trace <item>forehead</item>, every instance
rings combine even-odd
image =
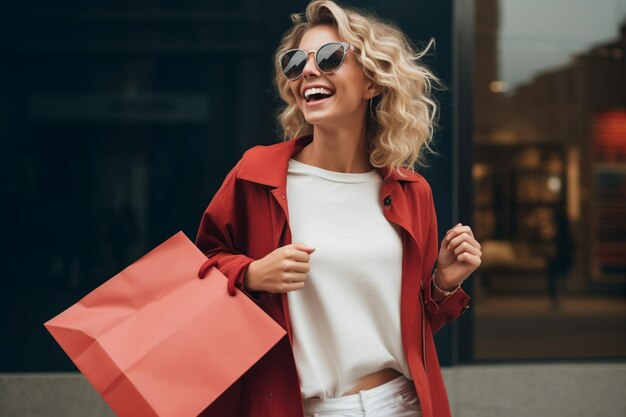
[[[313,50],[318,48],[324,44],[331,42],[341,41],[337,30],[334,26],[328,25],[318,25],[306,31],[302,37],[299,44],[299,48],[309,50]]]

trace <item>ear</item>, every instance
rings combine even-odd
[[[367,86],[366,95],[365,95],[367,99],[370,99],[382,93],[383,89],[381,86],[377,85],[374,81],[370,79]]]

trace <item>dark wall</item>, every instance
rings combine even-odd
[[[0,372],[76,370],[74,366],[44,328],[43,324],[180,229],[194,239],[202,213],[226,174],[248,147],[279,141],[274,117],[279,101],[272,84],[272,55],[282,33],[290,27],[289,13],[304,11],[305,1],[276,0],[266,7],[256,1],[89,1],[54,2],[34,1],[0,3],[0,158],[4,173],[0,178],[4,231],[1,254],[0,313],[4,319],[0,331]],[[433,35],[437,40],[437,49],[425,60],[448,87],[452,82],[452,1],[390,1],[345,2],[341,3],[367,7],[396,22],[421,46]],[[442,106],[438,138],[442,158],[431,158],[434,167],[425,173],[435,190],[442,234],[449,226],[452,124],[451,91],[437,93]],[[451,339],[443,329],[439,348],[443,365],[451,361]]]

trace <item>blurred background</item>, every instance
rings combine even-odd
[[[436,138],[440,157],[429,157],[432,167],[420,171],[433,186],[441,236],[456,223],[470,224],[483,249],[482,265],[463,286],[472,297],[469,311],[435,335],[454,416],[626,416],[626,110],[626,0],[437,0],[339,1],[341,5],[362,7],[398,24],[421,48],[434,36],[437,47],[423,59],[449,88],[435,93],[441,105],[441,127]],[[0,412],[1,416],[112,415],[42,325],[180,229],[194,240],[202,213],[226,175],[248,147],[280,141],[275,115],[281,103],[274,89],[272,55],[283,33],[291,26],[289,14],[304,11],[307,1],[198,0],[64,1],[21,0],[0,2],[0,187],[5,237],[2,241],[0,291]]]
[[[606,358],[626,356],[626,61],[626,1],[617,0],[589,1],[552,0],[548,1],[476,0],[473,145],[474,157],[472,168],[475,233],[483,239],[484,262],[474,283],[477,308],[474,357],[478,359],[515,358]]]

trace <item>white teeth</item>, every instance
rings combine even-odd
[[[304,95],[305,99],[308,99],[313,94],[323,94],[332,95],[333,93],[332,91],[324,88],[310,88],[306,90],[305,89]]]

